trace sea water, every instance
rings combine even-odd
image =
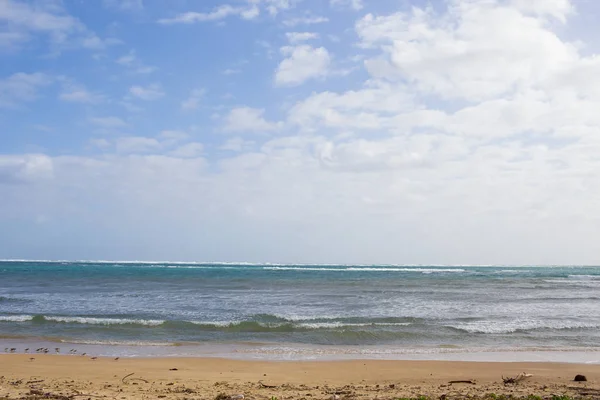
[[[53,343],[52,347],[77,348],[102,354],[139,355],[215,355],[299,359],[325,357],[428,358],[444,359],[457,354],[459,359],[497,359],[499,354],[529,354],[528,359],[549,360],[544,354],[579,354],[579,360],[596,362],[600,345],[600,268],[573,266],[499,266],[277,265],[187,263],[2,261],[0,265],[0,343],[10,347],[30,343]]]

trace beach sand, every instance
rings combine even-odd
[[[505,363],[418,361],[328,361],[306,362],[247,361],[204,358],[133,358],[124,359],[102,358],[92,359],[87,356],[0,354],[0,399],[36,398],[71,399],[214,399],[220,394],[231,396],[243,394],[246,399],[330,399],[393,399],[426,396],[433,399],[494,398],[491,393],[519,398],[534,395],[550,399],[555,395],[568,395],[574,398],[600,398],[600,365],[544,363]],[[502,377],[515,376],[522,372],[534,375],[515,385],[504,385]],[[576,374],[586,375],[588,382],[572,382]],[[467,383],[448,383],[455,380],[473,380],[475,384]]]

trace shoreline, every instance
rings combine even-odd
[[[582,347],[560,348],[553,347],[519,348],[476,348],[464,348],[451,346],[425,347],[417,347],[386,345],[352,346],[307,344],[276,342],[194,342],[153,343],[135,342],[128,343],[104,341],[61,340],[50,338],[0,338],[0,352],[10,353],[10,349],[15,349],[14,353],[35,356],[35,349],[48,348],[50,354],[70,355],[75,349],[75,355],[86,353],[91,356],[104,357],[115,357],[141,359],[158,358],[215,358],[246,361],[348,361],[371,360],[400,361],[499,362],[511,362],[562,363],[600,365],[600,347]],[[60,352],[54,352],[57,347]]]
[[[431,361],[348,360],[342,361],[257,361],[214,358],[135,358],[119,359],[100,357],[35,354],[2,354],[0,360],[0,398],[26,398],[33,393],[72,394],[112,398],[153,398],[182,399],[186,393],[193,398],[213,399],[220,393],[230,396],[241,394],[248,398],[259,399],[283,398],[326,399],[375,398],[388,399],[426,397],[438,399],[443,395],[477,396],[511,394],[517,398],[535,395],[542,398],[565,394],[580,397],[584,393],[593,393],[596,399],[600,396],[600,365],[557,363],[527,363]],[[516,385],[504,385],[502,377],[515,376],[523,372],[533,375]],[[586,375],[588,382],[572,382],[576,374]],[[474,383],[449,383],[452,381],[470,381]]]

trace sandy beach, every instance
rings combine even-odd
[[[0,355],[0,399],[43,398],[65,399],[70,398],[151,399],[213,399],[221,394],[234,399],[237,394],[249,399],[389,399],[426,397],[431,399],[492,398],[503,395],[524,398],[530,395],[551,399],[555,396],[567,395],[576,398],[600,398],[600,365],[545,363],[501,363],[422,361],[379,361],[269,362],[202,358],[120,359],[79,356],[27,354]],[[503,383],[502,377],[515,376],[523,372],[533,375],[515,385]],[[576,374],[586,375],[588,382],[573,382]],[[468,383],[450,381],[473,381]]]

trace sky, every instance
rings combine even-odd
[[[600,3],[587,0],[0,0],[0,259],[83,259],[306,263],[419,264],[600,264],[600,44]]]

